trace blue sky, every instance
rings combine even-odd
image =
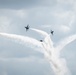
[[[26,32],[24,28],[27,24],[29,24],[31,28],[32,27],[43,30],[49,33],[51,29],[55,31],[54,34],[54,36],[51,36],[54,43],[58,43],[57,42],[65,37],[70,36],[68,35],[76,34],[76,1],[74,0],[0,0],[0,32],[3,32],[17,34],[26,36],[33,37],[39,40],[40,39],[42,39],[38,34],[30,30],[26,33]],[[52,70],[48,61],[44,58],[43,54],[40,53],[24,45],[19,44],[4,38],[0,37],[0,75],[54,75],[53,71]],[[62,52],[61,51],[61,56],[66,58],[67,62],[67,64],[69,68],[72,73],[72,75],[76,75],[76,46],[76,41],[73,42],[64,48]]]

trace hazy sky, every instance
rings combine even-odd
[[[33,37],[39,40],[42,39],[38,34],[30,30],[27,33],[26,30],[23,28],[28,24],[32,27],[43,30],[49,33],[51,29],[54,30],[54,36],[51,36],[54,43],[58,43],[57,42],[65,37],[70,36],[68,35],[76,34],[76,1],[74,0],[0,0],[0,32],[3,32],[16,34]],[[19,44],[4,38],[0,37],[0,75],[54,75],[54,74],[51,68],[49,63],[47,62],[42,53],[37,52],[34,50],[24,45]],[[69,68],[72,73],[72,75],[76,75],[76,41],[74,42],[73,42],[64,48],[61,54],[61,56],[66,58],[67,62],[67,64]]]

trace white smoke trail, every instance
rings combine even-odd
[[[45,37],[48,36],[48,35],[49,34],[44,31],[38,29],[32,28],[30,28],[30,29],[35,31],[39,33],[43,36]]]
[[[61,40],[58,44],[56,48],[60,53],[60,50],[62,50],[62,48],[66,46],[68,44],[74,41],[75,39],[76,41],[76,34],[74,35],[72,35],[66,38]]]
[[[49,35],[47,32],[37,29],[33,28],[29,28],[32,30],[37,32],[43,36],[44,38],[43,42],[44,41],[43,43],[42,41],[42,45],[44,49],[44,53],[45,57],[52,54],[54,46],[53,48],[53,42],[50,37],[50,33]]]
[[[14,34],[2,33],[0,33],[0,36],[5,37],[11,40],[19,43],[25,45],[29,46],[33,48],[36,48],[36,51],[38,46],[38,48],[42,48],[42,47],[41,43],[37,40],[33,38],[25,36],[18,35]],[[38,49],[39,52],[43,53],[43,51]]]
[[[10,39],[15,40],[22,43],[22,44],[26,44],[29,43],[30,47],[32,44],[35,48],[37,46],[43,48],[41,49],[45,49],[43,51],[39,50],[43,53],[44,53],[45,58],[49,61],[50,64],[56,75],[70,75],[70,72],[67,67],[65,59],[60,58],[59,56],[60,50],[68,44],[76,39],[76,35],[71,36],[69,37],[70,39],[67,38],[67,39],[60,42],[60,45],[59,45],[55,48],[54,49],[53,42],[50,37],[49,34],[43,31],[36,29],[32,28],[34,29],[31,29],[39,33],[44,36],[44,38],[43,42],[40,42],[35,39],[28,37],[19,35],[11,34],[4,33],[0,33],[0,36],[6,37]]]
[[[59,56],[60,55],[60,50],[68,44],[76,39],[76,35],[72,35],[72,36],[66,38],[66,39],[63,39],[63,41],[59,42],[58,46],[55,49],[53,45],[53,42],[49,36],[48,32],[47,35],[46,35],[46,32],[36,29],[33,28],[32,30],[33,30],[41,34],[45,37],[44,41],[45,43],[42,43],[42,44],[45,50],[44,54],[47,60],[47,58],[52,66],[52,67],[56,75],[70,75],[71,74],[70,71],[68,69],[66,64],[66,60],[62,58],[62,59]],[[44,36],[45,35],[45,36]],[[46,36],[46,37],[45,36]],[[46,45],[45,45],[46,44]]]
[[[53,42],[50,37],[50,36],[51,35],[46,32],[38,29],[32,28],[30,28],[30,29],[35,31],[42,35],[44,37],[44,41],[47,45],[48,43],[48,46],[53,46]]]

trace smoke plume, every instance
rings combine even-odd
[[[7,38],[11,40],[13,40],[25,45],[28,45],[29,43],[29,47],[34,47],[32,48],[39,49],[37,50],[41,52],[45,55],[44,56],[47,60],[51,66],[55,74],[56,75],[71,75],[71,74],[67,66],[66,61],[64,58],[60,58],[60,52],[62,49],[64,47],[68,44],[75,40],[76,40],[76,35],[72,35],[72,36],[66,38],[59,42],[58,46],[54,47],[54,45],[52,44],[54,44],[52,40],[51,39],[50,35],[44,31],[32,28],[29,28],[34,31],[35,31],[44,37],[43,42],[41,42],[35,39],[30,37],[24,36],[13,34],[4,33],[0,33],[0,36]]]

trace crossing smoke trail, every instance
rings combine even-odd
[[[53,45],[53,42],[50,37],[50,34],[49,34],[44,31],[38,29],[30,28],[32,30],[37,32],[43,36],[44,37],[44,41],[47,45],[48,47],[46,48],[51,47],[52,49]]]
[[[48,33],[46,33],[42,31],[37,29],[34,29],[34,28],[31,29],[41,34],[45,37],[44,41],[46,43],[46,46],[45,45],[44,43],[42,43],[45,49],[46,52],[44,54],[47,60],[49,61],[50,64],[51,64],[52,68],[54,71],[56,75],[71,75],[70,71],[68,69],[66,65],[66,62],[65,59],[61,59],[61,58],[59,58],[59,55],[60,53],[59,50],[61,50],[61,48],[63,48],[63,47],[72,41],[76,39],[76,35],[71,36],[63,40],[63,41],[60,42],[60,45],[57,46],[57,48],[54,48],[54,46],[53,46],[53,42],[50,37],[50,38]],[[47,45],[49,44],[50,46]],[[50,45],[49,42],[50,42]],[[68,40],[68,39],[70,39]],[[64,43],[63,42],[64,41]],[[66,42],[66,41],[68,41]],[[46,36],[46,37],[45,37]],[[46,48],[45,47],[46,47]],[[57,50],[58,49],[58,50]],[[47,53],[48,52],[48,53]]]
[[[33,30],[41,34],[44,38],[43,42],[41,42],[33,38],[32,38],[25,36],[18,35],[14,34],[0,33],[0,36],[2,36],[12,40],[14,40],[20,43],[25,44],[27,45],[28,43],[30,47],[34,46],[35,49],[35,47],[38,48],[36,47],[41,48],[40,50],[38,49],[40,52],[44,53],[45,58],[48,60],[53,70],[56,75],[70,75],[70,71],[68,70],[66,62],[64,58],[60,58],[60,55],[59,55],[62,48],[66,46],[68,44],[76,39],[76,35],[75,35],[68,37],[60,42],[57,47],[54,47],[53,45],[53,41],[51,39],[49,34],[41,30],[36,29],[32,28],[30,29]]]

